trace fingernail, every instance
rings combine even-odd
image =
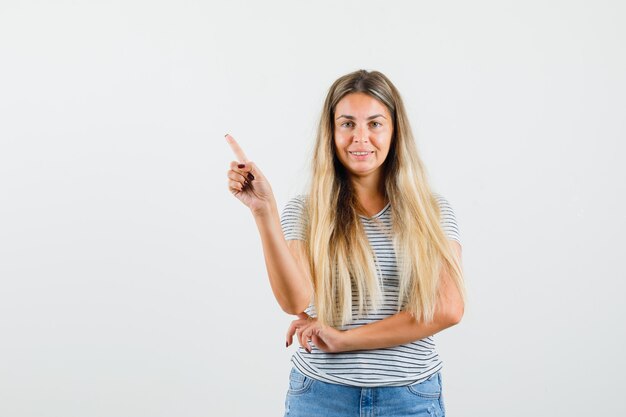
[[[228,136],[228,134],[227,132],[224,136],[226,136],[224,137]]]
[[[286,342],[286,347],[288,347],[288,342]]]
[[[238,164],[238,168],[244,168],[245,166],[245,164]]]
[[[254,180],[255,178],[252,173],[248,173],[248,175],[247,176],[250,181]]]

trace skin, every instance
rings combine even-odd
[[[227,172],[229,191],[245,205],[249,208],[253,215],[258,228],[263,248],[270,285],[276,299],[280,306],[287,314],[295,315],[304,310],[304,305],[308,305],[313,291],[311,278],[307,275],[300,257],[300,252],[291,247],[285,240],[282,232],[278,210],[274,196],[268,180],[256,164],[248,159],[243,150],[232,136],[226,134],[225,138],[238,161],[231,161],[230,168]]]
[[[334,116],[334,142],[336,155],[348,172],[360,203],[367,211],[366,215],[372,215],[381,210],[386,204],[384,196],[383,186],[382,167],[388,155],[393,134],[393,120],[386,106],[376,99],[364,93],[353,93],[345,96],[337,103]],[[359,160],[349,153],[356,150],[363,150],[374,151],[364,160]]]
[[[348,330],[338,330],[330,326],[323,325],[303,312],[298,314],[299,319],[292,322],[287,331],[287,346],[291,345],[293,336],[297,332],[298,341],[310,354],[312,350],[309,343],[311,342],[320,350],[326,352],[341,352],[358,350],[377,349],[402,345],[430,336],[459,323],[464,313],[462,301],[448,273],[444,271],[441,276],[443,289],[443,296],[439,299],[432,322],[418,321],[408,313],[404,311],[380,320]],[[460,260],[462,247],[456,242],[452,244]]]
[[[333,119],[334,127],[334,149],[339,160],[348,173],[357,195],[358,200],[366,211],[365,215],[370,216],[380,211],[387,204],[384,197],[382,167],[388,155],[393,135],[393,120],[386,106],[376,99],[366,93],[352,93],[346,95],[337,103]],[[308,341],[312,341],[319,349],[329,352],[338,352],[350,349],[347,333],[328,326],[323,326],[305,313],[299,313],[299,319],[292,322],[287,333],[287,347],[291,344],[293,336],[297,331],[300,344],[308,351],[311,351]],[[349,152],[361,150],[374,151],[365,160],[359,160]]]
[[[336,155],[348,172],[360,203],[366,211],[365,215],[370,216],[380,211],[386,203],[384,196],[384,181],[382,168],[388,154],[393,136],[393,120],[386,106],[376,99],[364,93],[353,93],[345,96],[337,104],[334,116],[334,142]],[[286,347],[292,343],[293,336],[297,333],[299,343],[310,353],[312,343],[319,349],[325,352],[339,352],[366,349],[374,349],[400,345],[432,335],[459,322],[463,311],[449,307],[460,305],[456,300],[449,299],[439,305],[432,323],[419,323],[405,311],[382,320],[347,331],[342,331],[319,323],[316,318],[310,317],[304,312],[298,314],[298,319],[293,321],[288,329]],[[355,150],[366,150],[374,152],[366,160],[359,160],[349,153]],[[443,282],[450,290],[444,293],[457,295],[456,290],[450,286],[450,280],[448,274],[442,274]],[[455,242],[454,246],[460,258],[461,247]]]
[[[365,215],[370,216],[382,210],[386,203],[384,195],[382,167],[388,155],[393,135],[393,121],[385,105],[365,93],[353,93],[345,96],[337,104],[334,116],[334,142],[336,155],[347,171]],[[463,314],[463,308],[456,291],[450,283],[449,275],[444,273],[442,277],[447,299],[436,309],[434,321],[430,324],[419,323],[405,311],[376,322],[346,331],[338,330],[330,326],[324,326],[304,312],[297,313],[298,318],[290,324],[286,337],[286,346],[290,345],[296,332],[301,346],[311,353],[310,342],[324,352],[339,352],[366,349],[374,349],[403,344],[432,335],[459,322]],[[264,217],[278,217],[274,198],[268,181],[258,167],[245,156],[244,152],[232,136],[225,136],[238,161],[232,161],[227,173],[230,192],[243,203],[250,208],[263,234]],[[271,283],[277,299],[286,312],[294,310],[283,306],[297,294],[307,294],[306,302],[310,293],[310,277],[295,283],[289,280],[293,288],[284,283]],[[358,160],[349,153],[355,150],[374,151],[366,160]],[[303,272],[293,273],[295,266],[287,264],[289,272],[280,275],[297,276],[307,276]],[[284,254],[286,247],[274,256],[278,259],[288,259]],[[460,260],[462,247],[453,241]],[[265,249],[265,239],[263,239],[265,252],[276,245],[268,245]],[[289,248],[295,260],[298,251]],[[279,232],[267,231],[272,235]],[[279,230],[277,223],[273,229]],[[252,180],[248,174],[253,174]]]

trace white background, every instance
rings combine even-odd
[[[233,156],[223,137],[229,131],[270,180],[280,208],[305,185],[315,128],[327,89],[337,77],[357,69],[381,70],[396,84],[404,99],[433,188],[450,200],[460,226],[469,299],[462,323],[435,336],[443,361],[444,399],[449,416],[578,416],[626,414],[622,396],[626,383],[624,235],[626,214],[624,153],[626,136],[626,7],[620,1],[320,1],[312,2],[102,1],[0,1],[0,415],[4,417],[282,416],[292,354],[297,344],[285,349],[285,332],[293,317],[283,313],[271,294],[256,226],[248,210],[226,190],[226,171]]]

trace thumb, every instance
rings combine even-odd
[[[258,178],[264,180],[265,180],[265,178],[262,172],[255,163],[251,161],[247,161],[246,163],[245,161],[245,168],[243,168],[243,170],[253,175],[253,179]]]

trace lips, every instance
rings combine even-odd
[[[370,156],[372,156],[374,152],[374,151],[365,150],[363,151],[348,151],[351,159],[357,161],[364,161],[369,160]]]

